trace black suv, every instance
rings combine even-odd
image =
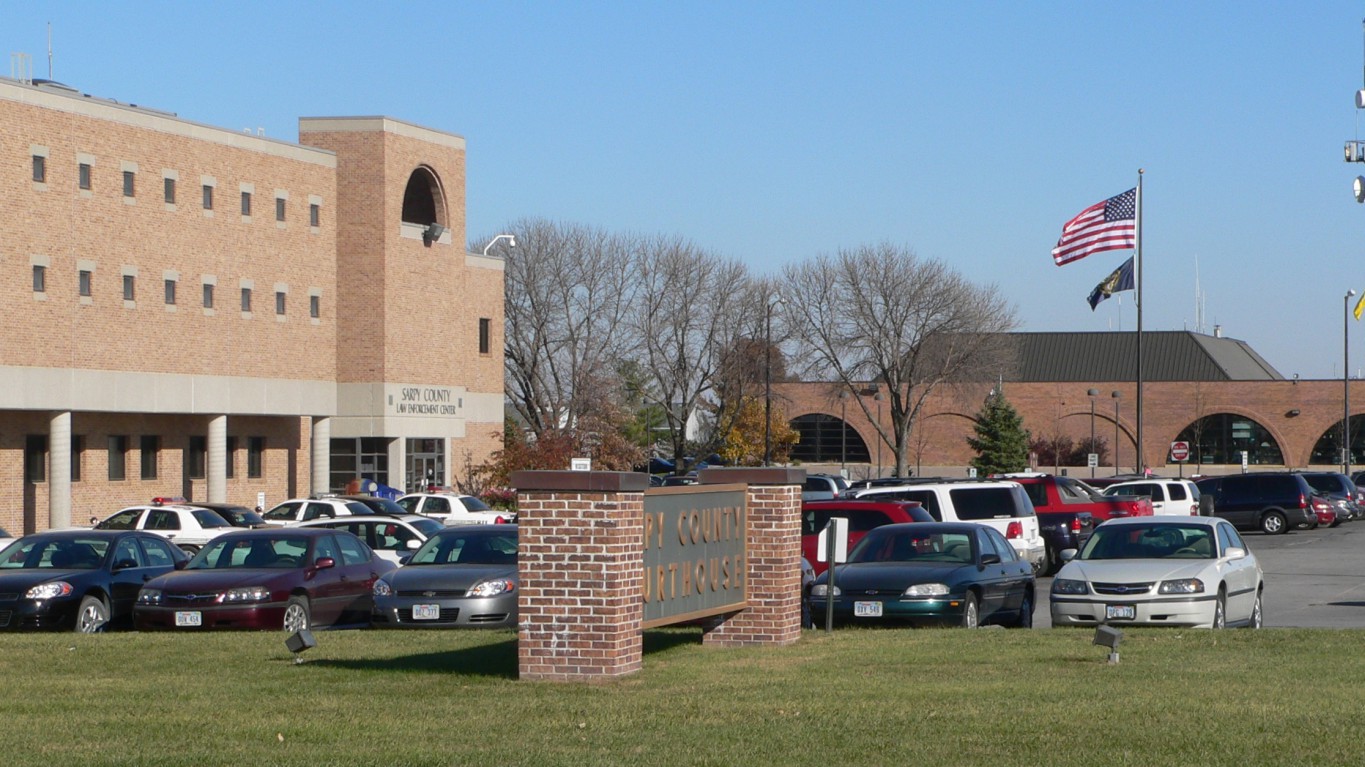
[[[1311,503],[1314,490],[1302,475],[1288,472],[1262,472],[1209,477],[1201,479],[1196,483],[1202,495],[1212,496],[1213,514],[1226,519],[1240,529],[1258,529],[1267,534],[1280,534],[1300,525],[1312,526],[1316,519]]]

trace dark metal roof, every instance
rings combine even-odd
[[[1008,380],[1021,382],[1092,381],[1136,381],[1137,336],[1135,332],[1043,332],[1008,334],[1017,343],[1017,371]],[[1245,381],[1284,380],[1283,376],[1243,341],[1182,331],[1145,331],[1143,335],[1143,381]]]

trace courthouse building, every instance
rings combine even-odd
[[[452,483],[467,461],[482,462],[498,444],[503,414],[503,261],[466,251],[464,139],[458,136],[385,117],[301,117],[298,143],[186,121],[175,114],[88,95],[56,83],[0,79],[0,328],[0,525],[13,535],[81,523],[157,496],[271,505],[287,498],[340,489],[359,476],[399,488]]]

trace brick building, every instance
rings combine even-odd
[[[961,473],[975,455],[967,443],[987,393],[999,383],[1033,437],[1079,445],[1093,436],[1105,446],[1107,458],[1097,472],[1101,475],[1147,467],[1164,474],[1240,472],[1242,451],[1253,469],[1339,466],[1345,383],[1341,380],[1302,380],[1284,377],[1242,340],[1185,331],[1145,332],[1142,457],[1137,457],[1135,342],[1134,333],[1012,333],[1017,356],[1012,371],[999,382],[943,386],[928,398],[911,442],[908,459],[913,473]],[[867,384],[861,397],[840,397],[837,387],[818,383],[787,383],[773,385],[802,441],[792,456],[812,470],[837,470],[848,464],[852,476],[890,474],[895,464],[890,445],[880,444],[872,423],[880,416],[889,434],[890,418],[874,384]],[[1350,384],[1352,465],[1365,463],[1365,382],[1353,379]],[[1184,468],[1167,462],[1171,442],[1189,441],[1192,455]],[[1064,462],[1034,466],[1041,471],[1061,470],[1088,477],[1088,468]]]
[[[465,142],[461,137],[383,117],[301,118],[298,144],[189,122],[173,114],[90,96],[58,84],[0,79],[0,203],[7,215],[0,217],[0,324],[0,526],[15,534],[80,523],[160,494],[253,505],[340,488],[359,476],[404,489],[428,481],[449,485],[467,457],[480,462],[495,448],[502,425],[502,261],[465,250]]]

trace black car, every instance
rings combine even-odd
[[[188,505],[209,509],[222,516],[232,527],[245,528],[263,528],[269,526],[259,513],[239,504],[203,502],[193,502]]]
[[[1351,478],[1340,472],[1322,471],[1298,471],[1316,492],[1328,497],[1337,511],[1337,524],[1343,521],[1359,519],[1365,516],[1365,512],[1359,504],[1360,496],[1357,486]]]
[[[111,626],[129,626],[138,591],[147,580],[183,567],[190,557],[162,536],[135,530],[79,530],[47,531],[22,537],[0,551],[0,630],[72,630],[87,634]]]
[[[372,514],[388,516],[405,516],[411,513],[392,500],[371,495],[358,494],[338,496],[340,500],[357,502],[369,508]]]
[[[1290,472],[1256,472],[1203,478],[1196,483],[1202,496],[1212,496],[1212,514],[1227,519],[1239,529],[1257,529],[1267,534],[1280,534],[1300,525],[1313,526],[1317,520],[1312,507],[1313,489],[1302,475]]]

